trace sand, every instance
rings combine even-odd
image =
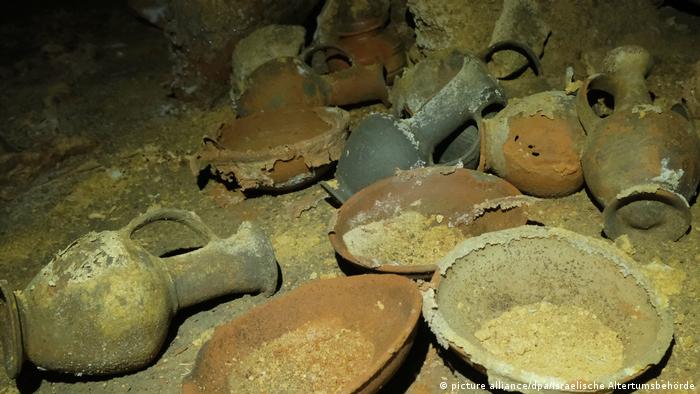
[[[465,237],[458,228],[448,226],[447,222],[442,215],[430,215],[429,217],[414,211],[406,211],[397,216],[391,218],[368,223],[354,228],[343,235],[343,239],[351,253],[356,256],[360,256],[372,262],[374,266],[387,265],[429,265],[434,264],[456,246]]]
[[[616,332],[607,326],[592,313],[579,307],[554,305],[546,302],[514,307],[499,316],[484,323],[475,335],[488,351],[514,365],[527,371],[571,381],[579,380],[593,381],[616,371],[623,366],[623,345]]]
[[[300,327],[264,344],[241,359],[232,360],[234,373],[229,378],[229,389],[231,393],[261,393],[266,392],[289,393],[336,393],[348,391],[352,388],[346,387],[354,378],[363,373],[372,361],[374,353],[374,345],[360,333],[346,328],[340,328],[339,324],[331,322],[314,322]]]

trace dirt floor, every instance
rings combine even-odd
[[[53,6],[34,13],[3,13],[0,36],[0,155],[12,151],[24,152],[18,165],[0,164],[0,277],[19,290],[62,248],[89,231],[118,229],[151,206],[182,208],[197,212],[221,237],[231,234],[242,220],[254,220],[270,235],[283,276],[281,294],[315,278],[328,278],[354,273],[337,260],[326,234],[334,209],[318,184],[294,193],[248,198],[213,181],[206,183],[192,174],[188,158],[199,148],[202,136],[211,133],[230,112],[225,96],[212,108],[204,109],[169,97],[171,66],[167,40],[161,31],[132,17],[122,4],[107,4],[87,9]],[[657,8],[652,1],[607,2],[592,0],[540,1],[544,17],[553,31],[542,58],[544,78],[537,78],[528,72],[519,81],[505,83],[512,97],[548,87],[563,88],[564,67],[573,66],[579,78],[595,70],[606,51],[620,44],[646,44],[657,62],[648,84],[656,96],[673,101],[687,94],[694,77],[700,82],[700,17],[668,6]],[[95,379],[67,376],[39,370],[28,364],[16,383],[0,371],[0,392],[179,392],[182,379],[192,368],[197,352],[216,326],[266,301],[263,296],[234,296],[179,312],[172,324],[171,333],[159,359],[146,369],[127,375]],[[693,230],[677,242],[648,245],[618,244],[636,258],[667,298],[675,323],[675,341],[663,362],[637,381],[700,382],[700,203],[692,206]],[[385,390],[389,392],[440,393],[439,383],[487,382],[485,376],[438,347],[424,324],[407,363]],[[500,1],[464,2],[457,0],[434,2],[411,0],[409,6],[429,17],[431,12],[444,16],[452,6],[468,18],[468,24],[449,19],[439,23],[460,26],[426,38],[476,51],[487,42],[499,13]],[[531,210],[532,220],[595,237],[601,237],[601,214],[584,190],[565,198],[541,201]],[[196,245],[196,237],[175,223],[159,223],[139,233],[137,239],[156,255]],[[447,10],[430,10],[436,3]]]

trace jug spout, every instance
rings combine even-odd
[[[173,281],[179,308],[183,308],[228,294],[245,293],[261,293],[269,296],[276,290],[278,277],[278,268],[271,243],[263,231],[249,222],[243,222],[235,233],[228,238],[211,240],[205,247],[185,254],[173,256],[162,260]]]
[[[338,106],[381,100],[387,106],[389,105],[387,89],[384,76],[384,69],[382,65],[378,64],[366,65],[356,65],[347,69],[327,74],[322,76],[327,94],[329,105]]]

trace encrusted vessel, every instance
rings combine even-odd
[[[347,138],[349,117],[348,112],[338,108],[326,108],[283,109],[259,112],[246,117],[235,119],[231,123],[222,125],[215,138],[205,137],[203,147],[196,157],[196,173],[211,164],[211,171],[228,181],[235,181],[243,189],[257,189],[271,191],[289,191],[300,188],[314,181],[329,169],[330,164],[338,158]]]
[[[168,209],[159,209],[147,212],[119,230],[90,233],[75,241],[57,255],[23,290],[10,292],[5,284],[0,284],[0,321],[6,369],[10,377],[18,376],[24,360],[29,360],[41,368],[80,375],[101,375],[128,372],[147,366],[158,354],[166,338],[171,320],[178,310],[223,295],[235,293],[263,293],[270,295],[276,290],[278,271],[271,243],[262,231],[248,222],[242,222],[236,233],[225,239],[218,238],[193,212]],[[132,233],[151,222],[164,220],[182,223],[208,241],[206,245],[194,251],[166,258],[157,258],[131,240]]]
[[[363,119],[353,130],[341,155],[336,173],[337,185],[324,184],[325,189],[338,200],[343,202],[360,189],[380,179],[392,176],[397,169],[406,170],[435,164],[436,149],[442,143],[454,141],[449,137],[461,126],[468,122],[479,123],[484,109],[497,103],[504,105],[506,100],[504,93],[495,80],[490,76],[481,60],[471,55],[454,54],[454,67],[459,70],[442,88],[409,119],[398,119],[394,116],[382,114],[372,114]],[[455,155],[454,161],[458,162],[462,156],[469,155],[474,144],[472,140],[478,141],[478,135],[465,136],[461,134],[466,138],[460,138],[452,143],[463,146],[462,141],[467,141],[464,149],[457,149],[460,155]]]
[[[510,100],[508,106],[491,118],[484,120],[481,133],[480,168],[490,170],[513,184],[524,193],[540,197],[554,197],[567,195],[575,192],[581,188],[584,182],[581,157],[585,139],[585,133],[578,120],[575,108],[575,98],[566,94],[562,91],[547,91],[522,98]]]
[[[389,2],[379,1],[368,2],[360,1],[338,1],[336,11],[329,30],[336,40],[332,44],[340,48],[359,64],[363,65],[380,64],[385,68],[388,81],[393,81],[394,77],[400,73],[407,64],[407,58],[404,44],[394,25],[389,22]],[[330,69],[334,71],[340,70],[351,66],[348,62],[341,58],[332,56],[338,52],[330,50],[328,64]]]
[[[613,384],[631,381],[662,360],[673,339],[673,319],[655,288],[639,270],[636,262],[609,242],[553,227],[522,226],[514,228],[485,233],[462,242],[439,264],[430,286],[423,293],[423,316],[440,344],[453,352],[487,376],[490,384],[531,384],[522,391],[526,393],[542,392],[535,385],[550,385],[549,393],[579,393],[584,392],[609,393]],[[478,333],[485,322],[500,316],[513,308],[528,308],[527,313],[536,312],[532,305],[545,302],[562,308],[587,312],[604,323],[620,340],[620,361],[592,375],[571,359],[561,361],[573,372],[567,376],[557,375],[555,362],[543,368],[514,361],[513,355],[531,352],[546,352],[552,355],[563,352],[578,352],[600,364],[612,356],[598,348],[584,350],[565,347],[557,340],[531,341],[535,331],[522,328],[517,335],[509,337],[511,354],[495,353],[485,344],[489,337]],[[586,332],[585,324],[576,324],[569,321],[569,325],[558,334],[560,338],[583,336]],[[601,337],[601,331],[593,331],[597,339]],[[575,388],[572,382],[582,384],[581,388]]]
[[[695,194],[700,180],[700,139],[684,106],[679,104],[664,109],[652,101],[644,79],[652,67],[651,55],[644,49],[636,46],[624,46],[612,50],[605,59],[605,73],[591,76],[579,91],[577,107],[579,117],[588,134],[582,160],[585,180],[596,200],[604,206],[604,232],[613,239],[625,234],[640,240],[676,240],[683,236],[690,226],[691,216],[689,201]],[[593,110],[607,99],[613,112],[608,115]]]

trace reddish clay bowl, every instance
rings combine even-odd
[[[434,166],[425,168],[399,172],[395,176],[383,179],[361,190],[355,194],[338,210],[335,222],[329,234],[330,240],[337,253],[348,262],[357,268],[380,273],[392,273],[406,275],[415,278],[429,278],[435,269],[435,264],[415,265],[378,265],[366,257],[353,255],[342,237],[353,228],[369,223],[393,217],[403,212],[412,211],[427,215],[443,215],[444,221],[459,228],[466,238],[488,232],[524,225],[527,221],[518,189],[506,181],[492,175],[472,170],[449,167]],[[435,256],[437,261],[444,256]]]
[[[421,294],[415,284],[409,279],[394,275],[362,275],[356,276],[312,281],[284,295],[280,296],[217,328],[212,337],[200,351],[193,372],[183,380],[183,392],[187,394],[229,392],[229,377],[236,374],[236,363],[230,363],[234,359],[241,359],[265,343],[310,323],[331,319],[340,321],[341,327],[358,332],[373,345],[375,350],[371,362],[361,371],[346,370],[342,373],[355,375],[341,391],[349,393],[368,393],[376,391],[391,378],[405,359],[413,343],[422,304]]]
[[[301,188],[313,182],[327,170],[332,162],[338,159],[345,143],[348,131],[349,113],[338,108],[318,107],[319,108],[289,109],[261,112],[234,120],[231,124],[223,124],[216,139],[205,138],[203,149],[199,153],[197,159],[200,170],[208,165],[223,178],[230,181],[236,180],[242,189],[257,189],[269,191],[289,191]]]

